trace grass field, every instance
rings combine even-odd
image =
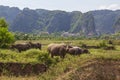
[[[90,53],[91,54],[84,54],[76,56],[71,55],[67,54],[64,59],[58,58],[60,57],[51,58],[47,51],[47,45],[51,43],[63,43],[69,44],[75,46],[81,46],[82,44],[86,44],[90,46],[98,46],[102,43],[104,42],[106,45],[110,45],[107,42],[107,40],[51,40],[41,40],[37,41],[31,41],[34,42],[38,42],[42,43],[42,50],[34,49],[29,50],[18,53],[18,51],[16,50],[0,49],[0,62],[6,62],[4,63],[11,62],[28,63],[33,63],[31,64],[40,63],[44,63],[49,67],[47,71],[42,74],[37,75],[25,76],[17,76],[19,77],[14,76],[10,76],[2,75],[0,76],[0,80],[77,80],[73,78],[71,79],[69,75],[67,74],[71,74],[75,71],[81,67],[83,66],[81,65],[89,64],[89,62],[100,61],[116,61],[120,62],[120,47],[119,43],[120,41],[117,40],[116,42],[114,39],[114,43],[113,46],[115,46],[115,50],[104,50],[104,48],[96,49],[93,48],[89,49]],[[14,43],[22,43],[27,41],[17,41]],[[115,80],[117,80],[116,78]],[[61,78],[62,77],[64,78]]]

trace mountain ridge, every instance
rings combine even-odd
[[[102,34],[107,33],[111,34],[112,33],[116,32],[116,27],[113,27],[117,21],[118,19],[119,21],[120,14],[120,10],[113,11],[111,10],[101,10],[89,11],[85,13],[83,13],[79,11],[75,11],[69,12],[58,10],[53,10],[37,9],[33,10],[35,9],[24,8],[23,10],[18,9],[20,8],[14,7],[4,6],[0,6],[0,17],[4,17],[8,22],[10,26],[10,30],[14,32],[18,31],[19,32],[30,33],[43,31],[51,33],[62,32],[78,33],[86,35],[92,34],[90,35],[96,35],[98,33]]]

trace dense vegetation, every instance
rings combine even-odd
[[[0,48],[4,48],[8,47],[12,42],[13,44],[14,39],[14,35],[10,32],[8,30],[8,26],[7,22],[3,19],[0,19]]]
[[[115,50],[104,50],[104,47],[109,46],[108,41],[106,40],[74,40],[51,40],[39,40],[34,42],[42,42],[40,43],[44,44],[41,51],[37,49],[32,49],[18,53],[18,51],[16,50],[0,49],[0,61],[3,62],[8,62],[29,63],[35,64],[38,63],[43,63],[47,65],[48,67],[48,68],[47,72],[44,73],[39,75],[35,75],[30,78],[30,76],[26,77],[28,76],[22,77],[23,76],[18,77],[12,76],[8,78],[10,78],[14,80],[18,78],[19,79],[25,78],[26,79],[33,79],[38,80],[36,79],[43,80],[52,80],[56,79],[61,78],[61,76],[65,78],[70,78],[71,77],[64,76],[67,72],[75,70],[81,68],[79,67],[85,64],[89,64],[86,62],[89,62],[99,60],[99,63],[101,60],[118,61],[120,60],[120,56],[119,52],[120,52],[119,40],[114,40],[112,41],[114,46],[115,46]],[[73,45],[77,46],[81,46],[82,44],[86,44],[90,46],[101,46],[101,48],[97,49],[91,48],[90,50],[89,48],[90,54],[84,54],[76,56],[75,56],[68,54],[66,55],[65,59],[62,59],[58,57],[52,58],[50,56],[47,51],[47,45],[51,43],[62,43],[60,42],[71,43]],[[0,77],[2,80],[7,79],[7,77],[3,76]],[[18,41],[15,43],[22,43],[27,41]],[[64,79],[66,80],[68,79]]]

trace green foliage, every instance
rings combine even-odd
[[[32,49],[19,53],[16,51],[1,49],[0,50],[0,57],[1,55],[0,60],[2,62],[10,62],[31,63],[35,64],[36,63],[42,63],[47,65],[48,67],[47,71],[39,76],[37,76],[37,80],[39,77],[39,80],[54,80],[59,77],[61,77],[61,75],[65,74],[70,71],[72,71],[76,69],[81,66],[86,65],[86,62],[88,62],[88,63],[92,61],[101,60],[112,60],[117,61],[115,60],[120,60],[120,47],[118,44],[116,50],[111,50],[95,49],[89,49],[90,53],[91,54],[83,54],[75,56],[67,54],[64,59],[62,59],[56,56],[57,57],[52,58],[51,59],[50,54],[47,53],[46,49],[47,45],[44,45],[42,49],[43,50],[36,49]],[[102,40],[48,40],[44,41],[46,40],[42,40],[40,41],[44,44],[54,43],[53,42],[59,43],[64,41],[65,42],[71,42],[73,46],[74,45],[78,45],[77,44],[79,45],[83,43],[87,44],[88,45],[95,45],[99,44],[104,47],[105,45],[106,44],[107,44],[105,40],[104,41]],[[19,44],[19,41],[18,42]]]
[[[0,22],[0,28],[7,28],[8,26],[8,25],[3,17],[2,19],[1,17]]]
[[[26,58],[29,58],[27,57],[31,58],[35,58],[39,55],[43,54],[43,52],[42,52],[38,49],[31,49],[24,52]]]
[[[44,52],[46,53],[42,53],[37,57],[39,61],[41,61],[47,65],[48,67],[52,65],[54,65],[60,60],[57,58],[54,59],[50,57],[48,53]]]
[[[15,52],[17,51],[5,50],[0,50],[0,57],[1,55],[0,60],[2,62],[15,62],[30,63],[34,63],[32,64],[36,63],[40,63],[45,64],[49,67],[56,64],[58,61],[59,63],[59,58],[58,57],[54,58],[51,58],[49,54],[45,51],[41,51],[38,49],[29,49],[31,50],[24,51],[20,53]]]
[[[4,50],[0,49],[0,62],[17,62],[20,58],[18,54],[17,56],[17,53],[10,50]]]
[[[14,40],[14,35],[10,32],[8,30],[8,26],[4,19],[0,19],[0,48],[5,48],[9,46],[9,44],[13,42]]]
[[[108,47],[107,46],[106,40],[105,42],[104,40],[97,45],[102,48]]]

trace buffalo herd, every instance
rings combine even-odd
[[[64,58],[66,54],[67,53],[71,55],[79,55],[85,53],[91,53],[87,50],[89,49],[83,49],[77,46],[71,46],[67,44],[63,43],[58,44],[56,43],[52,43],[48,45],[47,48],[48,53],[50,54],[52,58],[55,56],[61,56],[59,57]],[[41,49],[42,46],[41,43],[36,43],[28,42],[26,43],[15,44],[11,45],[11,47],[9,48],[13,49],[17,49],[19,52],[28,50],[33,48],[38,49],[42,50]]]
[[[12,46],[9,48],[13,49],[17,49],[19,52],[28,50],[29,49],[35,48],[36,49],[40,49],[41,51],[41,43],[35,43],[30,42],[26,43],[23,43],[10,45]]]
[[[49,53],[50,55],[51,53],[51,57],[57,56],[61,56],[59,57],[64,58],[66,54],[67,53],[73,55],[79,55],[83,53],[91,53],[87,50],[89,49],[83,49],[79,47],[75,46],[71,46],[63,43],[59,44],[57,44],[51,43],[53,44],[49,44],[47,49]]]

